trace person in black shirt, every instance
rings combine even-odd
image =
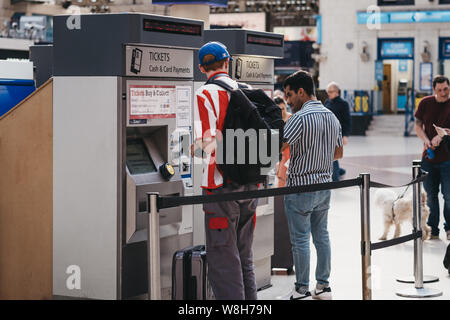
[[[337,83],[331,82],[327,87],[327,92],[329,99],[325,103],[325,107],[332,111],[339,121],[341,125],[342,130],[343,144],[346,145],[348,141],[348,136],[350,135],[351,127],[351,119],[349,106],[347,102],[340,97],[340,89]],[[333,172],[332,181],[339,181],[341,175],[345,174],[345,170],[339,167],[339,163],[336,159],[333,164]]]

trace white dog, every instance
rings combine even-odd
[[[378,189],[375,195],[375,204],[382,209],[383,219],[384,217],[384,234],[378,239],[382,240],[386,240],[391,226],[395,224],[395,229],[394,238],[400,237],[401,231],[401,224],[405,221],[413,222],[413,198],[412,191],[407,192],[403,197],[399,198],[399,195],[393,191],[388,189]],[[430,210],[426,203],[427,201],[427,195],[422,187],[421,199],[422,240],[427,240],[431,232],[431,229],[426,222],[430,213]]]

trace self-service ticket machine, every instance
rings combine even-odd
[[[53,180],[54,213],[53,228],[53,291],[55,296],[102,299],[125,299],[138,298],[148,292],[147,277],[147,192],[157,191],[161,195],[192,195],[191,161],[181,149],[180,138],[190,139],[193,95],[193,48],[201,47],[203,39],[203,21],[145,14],[124,13],[71,16],[57,16],[54,20],[54,121]],[[171,295],[171,274],[172,256],[176,250],[192,245],[192,206],[160,210],[161,297],[168,300]]]
[[[405,111],[407,103],[408,79],[400,79],[398,85],[397,107],[397,110],[400,111]]]
[[[204,42],[218,41],[226,45],[232,59],[229,72],[234,80],[249,84],[254,88],[261,88],[271,97],[273,97],[274,85],[274,59],[283,57],[283,35],[279,34],[239,29],[216,29],[204,31]],[[274,199],[271,197],[259,199],[259,203],[256,213],[256,225],[254,239],[254,259],[256,280],[258,289],[264,288],[271,285],[271,257],[274,251]],[[195,206],[194,221],[194,244],[204,244],[204,218],[201,206]],[[197,163],[194,172],[194,186],[196,194],[200,194],[201,172]],[[195,89],[199,87],[206,81],[206,77],[198,72],[195,77]],[[267,186],[271,186],[274,177],[268,176]],[[196,59],[196,67],[199,59]]]

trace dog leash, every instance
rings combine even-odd
[[[395,219],[394,207],[396,202],[400,199],[404,197],[409,188],[412,184],[408,184],[405,190],[401,195],[397,197],[397,199],[393,201],[392,208],[391,208],[393,219]],[[421,169],[417,178],[415,179],[423,179],[424,176],[427,176],[423,173],[427,173]]]
[[[395,214],[394,209],[395,203],[399,200],[404,197],[410,186],[411,185],[408,185],[403,193],[397,197],[398,198],[394,200],[392,204],[392,209],[391,207],[392,212],[393,220],[395,220]]]

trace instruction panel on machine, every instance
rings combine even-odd
[[[191,127],[191,105],[192,97],[191,92],[192,88],[188,86],[160,85],[129,85],[129,120],[146,119],[177,118],[177,126],[186,127]]]

